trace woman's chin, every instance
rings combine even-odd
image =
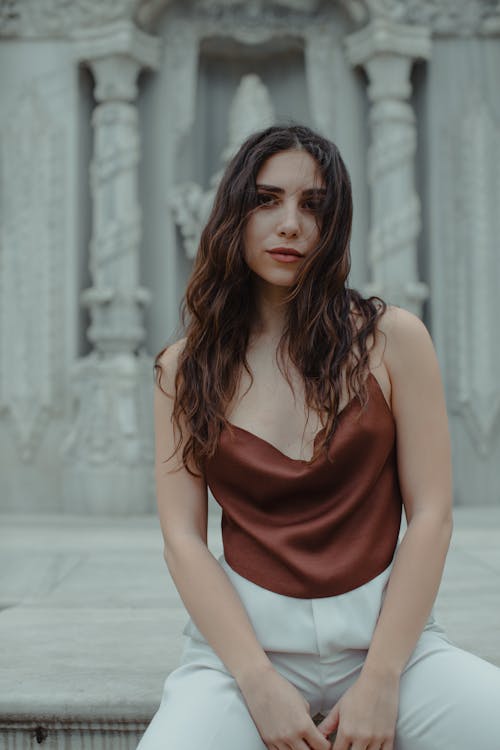
[[[295,276],[295,272],[290,272],[271,273],[263,275],[259,274],[254,271],[253,273],[256,283],[265,286],[271,286],[289,288],[294,282]]]

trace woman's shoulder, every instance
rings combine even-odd
[[[428,330],[422,320],[416,315],[406,309],[393,304],[385,303],[385,309],[381,310],[377,316],[374,328],[377,340],[382,338],[387,346],[394,348],[404,347],[431,338]],[[352,302],[350,310],[356,328],[361,329],[366,323],[366,317]]]
[[[387,338],[387,342],[405,346],[423,338],[426,339],[430,336],[428,329],[420,318],[415,314],[397,305],[387,304],[386,309],[380,315],[377,322],[377,327]]]
[[[413,368],[421,369],[435,362],[435,351],[431,336],[424,322],[415,314],[399,306],[388,304],[386,309],[380,316],[377,322],[377,328],[384,338],[384,361],[390,372],[407,372]]]
[[[183,350],[187,340],[187,336],[176,341],[166,345],[163,350],[159,353],[157,360],[164,368],[170,368],[177,364],[179,357]]]
[[[186,344],[187,336],[167,345],[157,354],[156,362],[161,372],[161,385],[167,388],[174,383],[178,367],[179,358]]]

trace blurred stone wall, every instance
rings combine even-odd
[[[500,2],[489,0],[186,0],[2,0],[0,8],[0,511],[126,514],[154,512],[152,400],[152,355],[178,335],[178,306],[189,274],[199,235],[225,162],[247,133],[273,121],[296,121],[315,127],[338,144],[352,176],[355,205],[350,284],[366,293],[375,293],[422,316],[434,338],[445,381],[452,434],[456,504],[500,504],[500,352],[494,305],[500,279],[499,225],[500,221],[500,95],[495,81],[500,65]]]

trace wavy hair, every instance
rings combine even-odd
[[[178,358],[172,419],[180,434],[174,453],[183,441],[181,417],[188,433],[182,453],[182,463],[192,476],[200,476],[189,469],[190,459],[204,477],[206,461],[214,455],[222,430],[230,425],[224,414],[235,395],[243,366],[253,380],[246,353],[256,316],[250,270],[244,259],[243,232],[247,218],[257,206],[256,176],[268,157],[281,151],[298,149],[308,152],[317,162],[327,190],[316,218],[320,233],[317,247],[303,259],[286,296],[285,323],[277,350],[279,368],[293,390],[286,368],[281,366],[286,354],[302,376],[307,407],[326,415],[326,424],[310,461],[314,461],[326,446],[337,426],[343,372],[349,392],[358,397],[364,408],[368,398],[365,377],[368,366],[367,341],[387,305],[379,296],[365,298],[356,290],[345,286],[351,265],[350,244],[352,221],[352,193],[349,173],[335,144],[307,127],[298,125],[274,125],[249,136],[227,165],[218,187],[208,221],[202,232],[193,270],[180,306],[181,318],[186,340]],[[156,381],[162,392],[160,359],[168,344],[156,355],[154,367]],[[359,322],[353,322],[353,310]]]

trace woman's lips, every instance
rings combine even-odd
[[[272,251],[268,251],[271,256],[276,260],[280,262],[290,263],[291,262],[295,262],[301,259],[302,257],[301,255],[292,253],[293,252],[288,252],[284,250],[281,253],[280,250],[274,250]]]

